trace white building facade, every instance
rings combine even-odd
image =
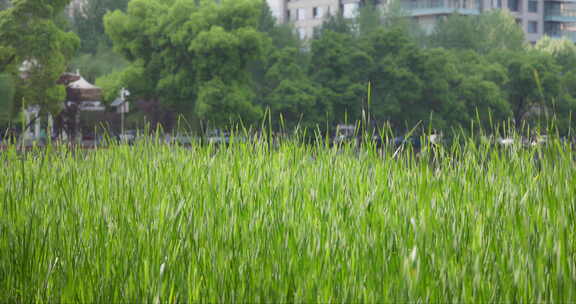
[[[400,0],[400,4],[406,13],[410,16],[428,32],[432,31],[438,19],[456,12],[466,15],[477,15],[486,10],[497,9],[506,9],[510,11],[526,34],[527,41],[534,43],[544,35],[552,37],[566,37],[576,42],[576,0]],[[321,25],[326,18],[331,15],[340,14],[347,19],[355,17],[358,9],[364,4],[365,0],[266,0],[280,24],[288,22],[293,23],[301,39],[306,39],[311,37],[315,27]],[[378,1],[380,6],[386,6],[387,0]]]
[[[277,19],[281,23],[291,22],[295,27],[301,39],[306,39],[311,37],[315,28],[319,26],[330,16],[341,14],[345,18],[354,18],[359,8],[365,0],[267,0],[269,5]]]

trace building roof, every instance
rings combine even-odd
[[[91,84],[84,79],[85,78],[80,77],[80,79],[73,82],[68,85],[69,88],[74,89],[87,89],[85,90],[94,89],[99,89],[97,90],[101,89]]]
[[[75,102],[90,101],[100,101],[102,98],[102,90],[85,80],[84,78],[80,77],[78,80],[71,82],[67,85],[67,100]]]

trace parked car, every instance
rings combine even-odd
[[[207,136],[207,143],[210,144],[228,144],[230,141],[230,133],[219,129],[215,129],[208,132],[206,138]]]
[[[168,141],[171,143],[187,147],[189,147],[195,142],[199,142],[199,138],[195,136],[181,134],[177,134],[172,138]]]
[[[337,145],[345,142],[349,142],[355,140],[356,140],[357,131],[355,126],[353,125],[349,125],[339,124],[337,126],[335,134],[333,138],[333,143]]]
[[[118,139],[120,142],[121,143],[133,144],[135,142],[137,134],[136,130],[128,130],[123,133],[118,134]]]

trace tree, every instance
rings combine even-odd
[[[258,27],[259,31],[266,34],[272,41],[272,43],[268,52],[278,49],[281,49],[287,47],[298,48],[302,47],[301,42],[295,33],[293,26],[288,23],[278,24],[267,2],[268,1],[262,1],[261,10]]]
[[[501,87],[508,82],[506,70],[499,64],[490,62],[486,58],[473,51],[448,50],[439,48],[427,50],[417,69],[417,73],[425,84],[420,108],[429,109],[433,112],[431,124],[436,128],[443,129],[458,127],[468,130],[473,123],[487,130],[511,117],[511,110],[504,91]]]
[[[315,38],[320,38],[326,32],[331,32],[343,34],[352,35],[353,33],[353,24],[347,20],[341,15],[337,14],[338,15],[332,15],[328,17],[320,27],[315,29],[314,34]]]
[[[564,134],[568,133],[571,126],[576,120],[576,47],[573,42],[567,39],[553,39],[549,37],[544,37],[535,44],[535,49],[552,56],[561,70],[561,90],[559,98],[552,103],[551,110],[555,116],[556,120],[556,124],[560,132]]]
[[[12,48],[8,46],[0,46],[0,73],[7,72],[9,71],[7,70],[15,70],[16,57],[15,50]],[[2,18],[2,13],[0,13],[0,18]]]
[[[7,122],[12,118],[13,110],[14,105],[13,100],[15,89],[15,85],[11,75],[6,73],[0,73],[0,125],[1,125]],[[0,139],[2,136],[0,134]]]
[[[261,110],[253,101],[255,97],[250,87],[244,85],[238,81],[226,82],[218,77],[214,77],[208,81],[202,83],[200,87],[195,106],[195,113],[201,118],[211,123],[217,127],[225,126],[229,124],[233,125],[238,122],[248,122],[246,123],[256,122],[262,115]]]
[[[15,62],[16,56],[14,51],[11,47],[0,46],[0,125],[4,124],[9,121],[10,121],[14,113],[14,105],[15,83],[12,75],[16,73],[16,66]],[[2,14],[0,11],[0,18],[2,18]]]
[[[467,49],[474,50],[482,54],[486,54],[492,51],[499,50],[508,50],[521,51],[524,47],[525,42],[524,37],[524,33],[511,14],[504,10],[492,10],[483,13],[478,16],[467,16],[456,13],[449,16],[437,24],[434,31],[429,37],[431,46],[442,47],[452,49]]]
[[[453,62],[457,69],[455,80],[455,86],[453,90],[456,95],[455,98],[456,102],[461,101],[465,104],[465,108],[459,108],[460,111],[453,111],[453,109],[446,108],[454,119],[466,129],[472,121],[479,125],[485,130],[489,130],[494,127],[503,123],[512,117],[511,107],[506,98],[506,93],[503,88],[508,83],[509,79],[506,68],[497,63],[491,61],[487,58],[473,51],[466,50],[464,51],[451,51],[454,55]]]
[[[327,122],[353,122],[362,118],[362,112],[367,106],[366,99],[369,76],[366,72],[372,64],[372,58],[361,48],[352,34],[346,32],[336,32],[329,29],[323,29],[319,37],[311,42],[311,56],[309,70],[310,79],[321,86],[321,96],[332,103],[332,110]]]
[[[103,20],[104,16],[109,12],[117,10],[125,11],[127,7],[129,0],[89,0],[82,7],[73,13],[73,24],[75,31],[81,39],[81,45],[79,51],[82,53],[86,53],[95,54],[99,48],[110,46],[111,48],[111,42],[106,35]]]
[[[282,127],[293,128],[297,126],[314,128],[326,122],[327,118],[331,116],[331,105],[326,99],[322,98],[320,88],[307,77],[305,67],[298,61],[299,55],[299,50],[294,48],[284,48],[274,53],[270,61],[270,66],[267,71],[266,78],[265,105],[272,110],[273,124],[277,127]]]
[[[494,54],[490,57],[493,61],[498,62],[506,68],[509,80],[504,86],[512,111],[514,119],[516,123],[516,127],[520,128],[523,121],[536,116],[540,118],[547,115],[554,103],[558,101],[561,90],[561,79],[560,68],[555,62],[553,57],[548,54],[534,50],[529,50],[522,52],[517,52],[507,51]]]
[[[122,56],[114,52],[112,48],[105,45],[101,43],[95,53],[80,53],[70,60],[71,70],[75,71],[78,70],[82,76],[84,78],[90,82],[95,82],[98,78],[112,73],[125,67],[128,63]]]
[[[554,115],[556,120],[555,124],[561,134],[566,135],[571,133],[570,128],[574,128],[574,124],[576,123],[576,71],[571,71],[562,75],[561,90],[558,100],[552,101],[551,110]]]
[[[355,21],[359,35],[367,35],[380,28],[383,26],[383,16],[382,12],[374,3],[368,2],[367,4],[361,7]]]
[[[545,53],[549,54],[553,56],[557,63],[562,69],[563,72],[567,72],[571,71],[576,68],[576,45],[571,41],[565,38],[559,39],[551,38],[547,36],[544,36],[537,42],[534,48]]]
[[[62,85],[58,85],[57,81],[66,68],[67,59],[71,57],[80,42],[75,34],[63,31],[56,23],[57,18],[69,1],[65,0],[42,1],[28,0],[13,0],[12,7],[0,12],[0,45],[4,46],[4,54],[9,54],[5,65],[14,65],[22,63],[23,74],[19,74],[16,68],[11,69],[12,78],[17,80],[16,101],[40,106],[41,113],[48,113],[56,114],[60,111],[62,102],[65,96],[65,90]]]
[[[476,112],[484,126],[489,125],[490,119],[506,119],[510,112],[499,84],[507,82],[506,70],[498,64],[492,64],[473,51],[459,51],[436,48],[421,49],[411,39],[405,29],[392,27],[388,29],[379,29],[361,39],[361,48],[367,52],[373,62],[367,69],[372,87],[370,111],[373,119],[380,122],[389,122],[396,130],[408,130],[419,123],[438,129],[447,129],[458,126],[468,127],[471,121],[477,119]]]
[[[93,83],[97,78],[111,73],[126,66],[127,62],[118,54],[112,50],[112,43],[105,33],[103,18],[106,13],[116,10],[126,11],[129,0],[89,0],[73,12],[72,25],[74,32],[81,38],[81,42],[78,54],[72,60],[70,64],[76,70],[80,71],[84,78]]]
[[[158,100],[163,104],[188,117],[212,122],[222,127],[226,122],[241,119],[245,122],[251,122],[261,115],[261,108],[253,102],[254,97],[248,65],[252,61],[261,57],[269,40],[258,28],[262,2],[255,0],[209,0],[201,1],[191,0],[171,1],[149,0],[134,0],[129,3],[127,13],[117,11],[107,14],[104,20],[106,32],[114,44],[114,49],[126,57],[131,63],[130,69],[139,71],[147,80],[148,88],[142,88],[135,97]]]
[[[414,71],[414,67],[421,58],[421,51],[415,44],[411,42],[406,33],[400,28],[386,29],[382,28],[363,38],[361,48],[367,52],[372,62],[364,70],[367,74],[372,85],[371,104],[370,112],[374,120],[382,122],[390,122],[395,128],[400,129],[406,124],[413,125],[423,117],[427,117],[428,110],[417,107],[416,103],[420,98],[424,84],[418,75]],[[420,110],[425,114],[419,115]]]

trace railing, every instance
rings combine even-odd
[[[444,1],[440,0],[433,0],[431,1],[410,1],[406,2],[402,1],[401,4],[402,8],[406,10],[422,9],[433,8],[441,8],[445,6]]]
[[[401,4],[402,9],[409,11],[422,10],[432,9],[449,10],[453,11],[460,10],[479,10],[479,5],[478,1],[465,1],[443,0],[424,0],[422,1],[402,1]]]
[[[559,5],[556,5],[552,6],[546,6],[545,11],[545,16],[550,17],[554,16],[563,17],[576,17],[576,8],[568,8],[560,7]]]
[[[576,42],[576,31],[549,31],[544,33],[546,35],[553,38],[566,38],[574,42]]]
[[[411,12],[424,12],[428,11],[430,13],[443,13],[456,11],[460,11],[465,12],[471,10],[478,10],[479,6],[477,1],[473,1],[435,0],[426,0],[422,1],[402,1],[401,4],[402,9]]]

